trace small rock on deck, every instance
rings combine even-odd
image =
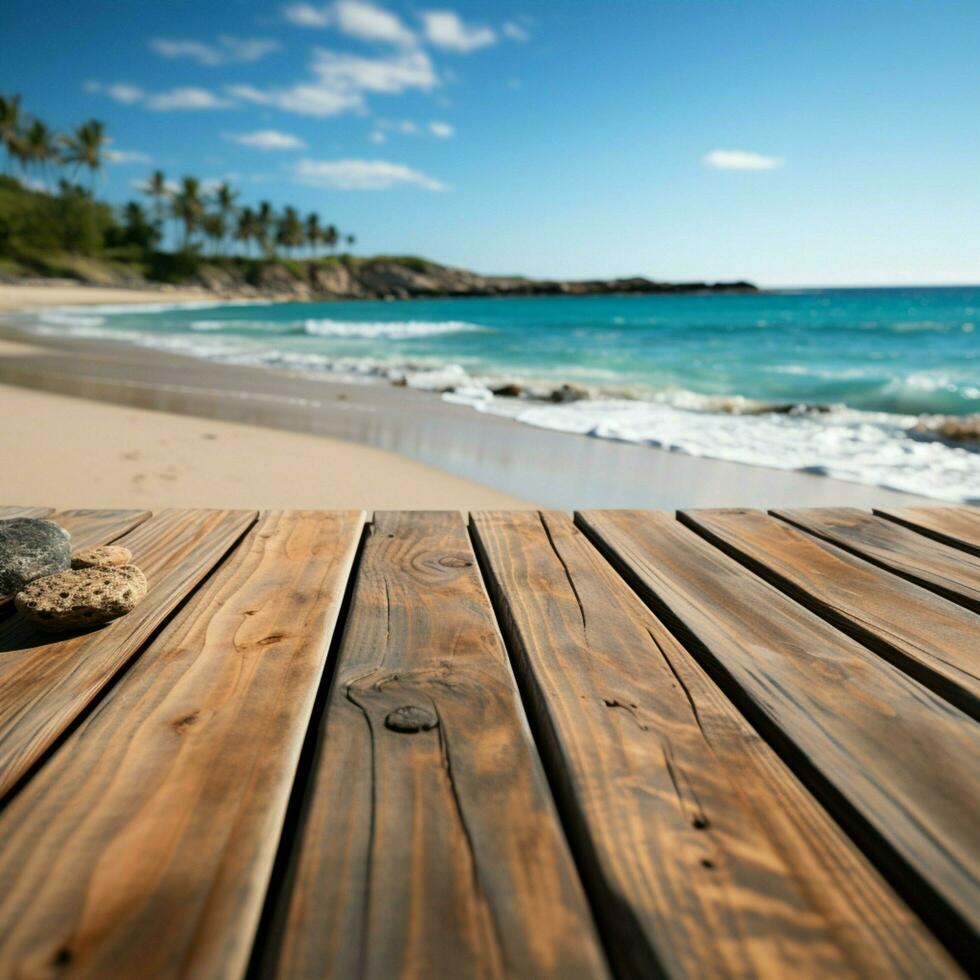
[[[54,637],[38,633],[7,604],[0,605],[0,976],[178,977],[953,977],[976,969],[980,927],[980,515],[971,508],[761,511],[649,511],[416,513],[75,510],[6,506],[0,516],[46,516],[70,530],[75,548],[121,543],[148,575],[150,590],[138,608],[100,630]]]

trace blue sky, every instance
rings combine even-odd
[[[28,108],[60,128],[92,116],[106,120],[118,159],[108,167],[102,192],[121,203],[152,167],[240,183],[243,202],[294,203],[358,235],[358,252],[414,253],[483,271],[576,277],[639,274],[671,279],[749,278],[766,285],[980,282],[980,1],[824,0],[563,0],[364,2],[251,2],[6,0],[0,13],[0,91],[20,91]]]

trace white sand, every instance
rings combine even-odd
[[[133,303],[214,299],[221,298],[218,294],[201,290],[170,288],[132,290],[108,287],[88,286],[56,281],[52,283],[22,285],[0,284],[0,311],[25,310],[51,306],[85,305],[117,303]]]
[[[69,507],[193,507],[363,509],[442,509],[527,508],[529,502],[382,450],[333,439],[113,405],[0,385],[0,460],[0,504]],[[13,352],[5,343],[3,353]]]

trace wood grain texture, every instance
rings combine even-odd
[[[143,510],[125,510],[74,509],[54,512],[49,518],[68,530],[71,536],[71,547],[73,552],[81,549],[95,547],[112,542],[135,528],[151,517],[151,512]]]
[[[177,977],[236,978],[244,975],[303,741],[363,523],[363,513],[268,513],[150,646],[95,712],[87,717],[0,817],[0,976],[68,973],[80,977]]]
[[[980,727],[963,713],[752,574],[668,515],[633,511],[596,511],[579,514],[579,521],[731,698],[858,841],[903,896],[961,958],[975,955],[980,919],[980,803],[976,761],[980,756]]]
[[[365,544],[327,709],[306,810],[293,859],[292,889],[282,906],[282,942],[270,952],[261,974],[289,977],[594,977],[606,973],[591,917],[527,728],[509,665],[462,521],[457,513],[377,514]]]
[[[874,509],[875,514],[898,523],[947,545],[964,550],[976,556],[980,556],[980,508],[963,506],[959,507],[926,507]]]
[[[758,736],[684,649],[562,513],[495,512],[473,515],[474,538],[513,656],[538,739],[616,974],[622,977],[937,976],[957,973],[944,951],[774,753]]]
[[[222,511],[165,511],[138,526],[118,541],[130,549],[149,580],[149,593],[132,612],[98,630],[54,638],[37,630],[18,615],[0,624],[0,797],[4,797],[68,726],[214,566],[255,519],[254,512]]]
[[[980,559],[937,542],[899,525],[855,508],[813,508],[771,511],[773,515],[928,589],[976,612],[980,612]]]
[[[760,512],[744,509],[690,511],[681,515],[681,521],[814,612],[865,644],[974,718],[980,721],[980,618],[961,607],[855,557],[849,553]]]

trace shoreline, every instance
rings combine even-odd
[[[534,427],[447,402],[433,394],[408,388],[309,377],[269,367],[240,367],[113,341],[29,335],[5,325],[2,334],[21,348],[0,354],[0,382],[114,404],[305,434],[384,450],[518,499],[564,509],[580,507],[841,506],[891,506],[938,502],[931,498],[800,472],[685,455],[657,448]],[[48,292],[46,306],[60,302]],[[132,294],[123,294],[122,302],[134,302]],[[166,299],[181,301],[173,292]]]

